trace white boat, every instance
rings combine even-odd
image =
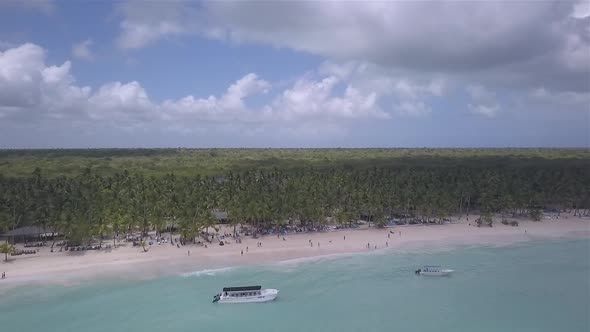
[[[213,303],[244,303],[267,302],[275,300],[278,295],[279,291],[276,289],[264,289],[260,286],[246,286],[242,287],[229,287],[223,288],[222,292],[214,296]]]
[[[454,270],[448,269],[444,269],[440,266],[425,266],[421,269],[415,270],[415,274],[419,275],[434,276],[446,276],[451,274]]]

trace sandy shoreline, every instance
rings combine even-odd
[[[8,262],[0,262],[0,271],[5,272],[8,278],[0,281],[0,289],[26,284],[74,284],[80,281],[109,277],[140,279],[234,266],[262,264],[323,256],[387,250],[393,252],[418,250],[422,248],[437,249],[463,245],[506,245],[538,239],[579,238],[590,238],[590,218],[575,217],[570,214],[562,214],[560,219],[550,219],[537,222],[519,220],[520,227],[505,226],[496,219],[492,228],[470,226],[464,218],[445,225],[413,226],[399,226],[383,229],[340,230],[328,232],[295,234],[287,235],[285,239],[269,236],[256,239],[245,237],[240,245],[231,240],[229,246],[210,245],[206,248],[193,245],[177,247],[169,244],[153,245],[147,253],[137,247],[133,248],[130,243],[115,249],[108,250],[77,252],[50,252],[48,248],[40,248],[39,254],[17,256]],[[257,247],[257,242],[262,242],[262,247]],[[471,223],[477,216],[470,216]]]

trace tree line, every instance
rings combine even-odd
[[[126,171],[111,175],[101,175],[87,168],[80,175],[51,177],[44,177],[42,169],[37,169],[28,177],[0,177],[0,233],[23,226],[33,225],[50,229],[64,236],[70,243],[83,243],[93,238],[101,242],[108,239],[114,241],[123,234],[171,231],[177,231],[183,241],[193,241],[202,232],[218,223],[212,211],[226,211],[231,225],[245,224],[257,229],[280,228],[290,221],[313,227],[325,223],[330,217],[333,222],[347,224],[364,217],[382,227],[392,216],[440,220],[452,214],[463,214],[475,210],[488,216],[493,213],[518,214],[538,214],[540,208],[571,209],[576,213],[586,213],[590,205],[590,172],[588,168],[573,164],[552,163],[537,166],[507,167],[503,165],[489,165],[442,167],[431,165],[375,167],[370,168],[334,167],[290,169],[252,169],[240,172],[228,172],[222,176],[179,176],[172,174],[159,177],[131,173]]]
[[[283,170],[294,170],[308,168],[330,168],[339,167],[360,168],[419,167],[450,166],[479,167],[483,165],[492,165],[509,167],[534,166],[552,164],[557,167],[564,165],[585,165],[590,168],[590,149],[505,148],[501,149],[491,148],[476,149],[456,148],[437,149],[429,148],[413,149],[403,148],[387,149],[383,148],[343,149],[336,148],[326,149],[191,149],[179,148],[177,149],[58,149],[36,150],[0,150],[0,174],[9,177],[28,177],[37,168],[41,168],[45,177],[51,177],[80,175],[88,167],[92,168],[92,172],[105,176],[112,176],[125,170],[146,175],[160,177],[170,173],[180,176],[206,176],[226,174],[230,171],[241,173],[253,169],[263,169],[269,171],[276,167]]]

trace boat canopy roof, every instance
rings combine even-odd
[[[261,286],[245,286],[241,287],[227,287],[223,288],[223,292],[245,291],[256,291],[261,290]]]

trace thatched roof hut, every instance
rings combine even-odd
[[[6,239],[7,238],[12,238],[13,240],[20,239],[24,240],[33,238],[37,239],[41,237],[46,237],[50,236],[54,233],[53,229],[49,227],[29,226],[25,226],[23,227],[19,227],[0,235],[0,238]]]

